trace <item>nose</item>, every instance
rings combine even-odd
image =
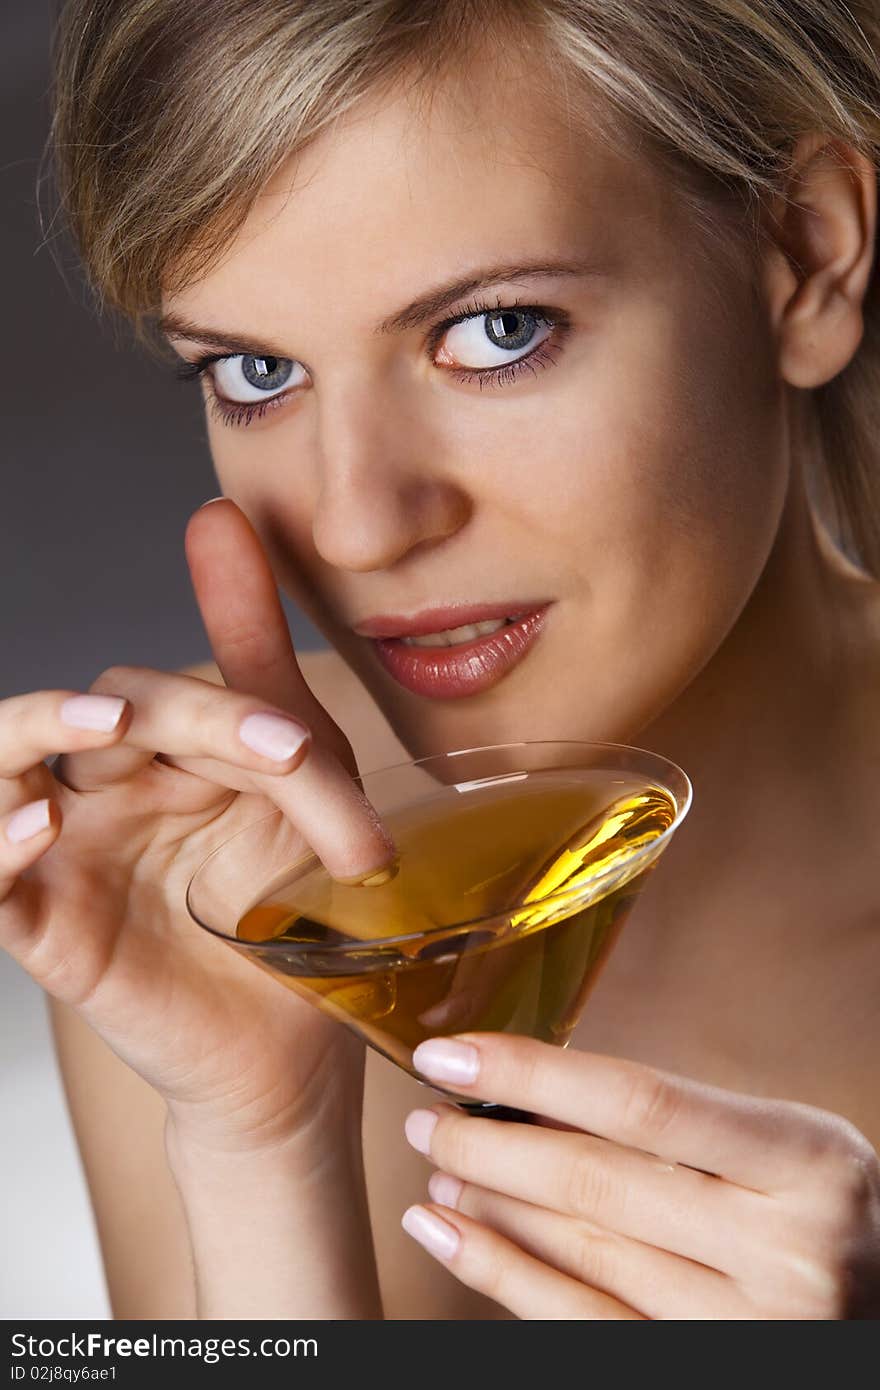
[[[325,402],[318,421],[320,485],[312,521],[313,545],[327,564],[353,573],[387,569],[397,564],[418,547],[441,541],[458,531],[469,518],[473,506],[467,493],[442,465],[442,451],[410,413],[385,407],[375,398],[353,397],[349,391],[345,401]]]

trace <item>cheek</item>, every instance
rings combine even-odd
[[[217,477],[225,495],[231,498],[246,511],[250,512],[279,475],[283,454],[278,431],[261,429],[259,424],[231,427],[213,419],[209,411],[207,424],[208,442]]]
[[[519,434],[520,452],[532,455],[531,488],[516,486],[529,514],[525,530],[535,537],[542,560],[526,562],[525,573],[550,573],[568,604],[560,606],[556,648],[545,657],[555,664],[580,664],[590,695],[579,704],[578,729],[571,729],[571,696],[540,683],[538,669],[523,670],[522,701],[536,703],[548,728],[570,728],[572,735],[627,741],[657,717],[700,673],[734,626],[755,587],[772,549],[785,501],[788,471],[783,402],[770,350],[754,322],[729,323],[725,334],[713,331],[708,312],[683,317],[661,311],[643,314],[615,339],[591,350],[567,384],[568,401],[558,396],[551,427]]]
[[[310,572],[313,550],[308,476],[303,465],[298,473],[294,471],[295,464],[304,465],[290,430],[280,425],[267,430],[230,429],[217,422],[209,422],[208,435],[215,471],[224,495],[232,499],[250,520],[261,539],[271,567],[281,588],[299,605],[312,622],[320,626],[323,618],[317,598],[315,572]]]
[[[244,511],[263,538],[268,552],[280,541],[280,525],[284,526],[285,544],[306,555],[311,549],[312,498],[309,465],[300,444],[301,424],[293,410],[285,423],[282,415],[269,429],[251,426],[230,428],[218,423],[209,424],[209,442],[216,474],[224,493]]]
[[[724,333],[711,327],[718,308],[661,304],[620,315],[619,326],[590,340],[546,391],[509,411],[506,434],[461,440],[462,453],[481,460],[483,504],[501,516],[517,511],[552,565],[558,555],[561,569],[609,603],[640,607],[651,594],[683,586],[697,574],[710,570],[715,601],[722,607],[753,585],[772,543],[784,499],[787,476],[782,400],[769,347],[745,309],[736,319],[730,311]]]
[[[673,603],[682,623],[727,631],[750,594],[767,559],[779,522],[788,481],[782,403],[771,358],[757,327],[746,318],[714,329],[709,308],[676,317],[661,314],[636,338],[634,352],[620,355],[621,371],[606,371],[599,386],[606,408],[598,414],[594,442],[601,459],[601,489],[609,505],[596,508],[622,562],[615,583],[621,603],[651,611],[661,602]]]

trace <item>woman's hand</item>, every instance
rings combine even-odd
[[[69,691],[43,691],[0,702],[0,943],[48,993],[74,1007],[120,1056],[163,1095],[173,1123],[206,1150],[254,1150],[321,1127],[320,1116],[344,1111],[358,1133],[364,1049],[356,1038],[191,921],[184,895],[191,875],[212,850],[237,831],[279,807],[287,814],[293,847],[313,848],[338,878],[367,874],[387,864],[394,849],[355,783],[355,759],[343,733],[313,697],[299,670],[274,581],[258,538],[241,510],[225,499],[199,509],[187,529],[187,553],[199,607],[226,688],[188,676],[119,666],[98,677],[85,697]],[[60,752],[52,768],[42,760]]]
[[[407,1138],[439,1168],[428,1184],[433,1203],[406,1211],[403,1226],[463,1282],[524,1319],[839,1319],[880,1315],[880,1165],[866,1138],[846,1120],[806,1105],[742,1096],[626,1061],[569,1051],[521,1037],[472,1033],[454,1039],[432,1039],[416,1049],[413,1063],[424,1076],[464,1096],[511,1105],[542,1118],[534,1125],[471,1118],[450,1105],[412,1112],[406,1123]]]

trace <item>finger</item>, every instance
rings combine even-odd
[[[407,1209],[402,1219],[403,1228],[433,1256],[442,1261],[461,1282],[493,1300],[523,1320],[644,1320],[642,1315],[615,1298],[581,1283],[546,1265],[504,1237],[462,1214],[418,1204]]]
[[[166,760],[175,756],[205,757],[272,777],[290,773],[306,758],[311,734],[303,723],[253,697],[192,676],[143,668],[119,666],[105,671],[91,689],[125,697],[132,709],[123,744],[110,749],[67,754],[59,771],[60,779],[77,791],[94,790],[134,775],[160,751]]]
[[[51,754],[113,744],[124,736],[130,725],[132,712],[124,700],[117,697],[104,701],[74,692],[53,690],[35,692],[6,699],[0,703],[0,779],[21,777]]]
[[[396,851],[372,807],[334,757],[324,749],[311,745],[307,760],[289,777],[264,778],[259,774],[241,771],[211,760],[162,757],[163,762],[215,785],[257,792],[275,805],[299,832],[333,877],[342,882],[360,883],[375,878],[377,883],[383,883],[397,871]]]
[[[60,800],[64,793],[53,776],[51,763],[42,762],[17,777],[0,780],[0,816],[10,813],[27,803],[49,796],[53,796]]]
[[[190,519],[186,535],[186,551],[192,582],[216,664],[229,687],[255,694],[302,719],[313,732],[312,752],[297,774],[295,812],[284,783],[266,792],[291,818],[331,873],[340,878],[361,878],[385,869],[396,859],[395,845],[376,812],[352,778],[358,773],[354,756],[344,733],[311,693],[299,667],[272,571],[259,538],[247,517],[230,499],[220,498],[202,507]]]
[[[546,1265],[551,1265],[566,1275],[614,1297],[650,1319],[724,1319],[753,1317],[753,1311],[734,1281],[718,1271],[620,1235],[589,1222],[577,1220],[474,1184],[464,1183],[445,1172],[435,1172],[427,1185],[433,1203],[459,1212],[492,1229]]]
[[[54,801],[45,797],[18,807],[6,816],[0,817],[0,945],[16,959],[21,959],[32,941],[35,912],[39,897],[39,888],[20,877],[56,842],[61,829],[61,813]]]
[[[3,837],[3,850],[7,865],[13,860],[21,861],[41,852],[50,841],[41,837],[59,829],[61,817],[57,806],[49,797],[26,803],[0,818],[0,831]]]
[[[754,1226],[764,1209],[755,1210],[755,1195],[717,1178],[593,1136],[516,1123],[490,1124],[442,1104],[434,1110],[415,1110],[406,1121],[406,1134],[413,1146],[455,1177],[556,1212],[726,1272],[746,1268],[754,1242]]]
[[[301,718],[313,732],[316,741],[331,749],[353,777],[358,772],[346,735],[312,694],[299,666],[271,567],[259,538],[247,517],[231,499],[219,498],[199,508],[189,520],[185,538],[185,548],[195,595],[215,661],[228,686],[257,695]]]
[[[780,1189],[803,1172],[804,1146],[816,1141],[810,1109],[790,1107],[792,1121],[780,1132],[778,1101],[741,1095],[627,1060],[571,1050],[517,1036],[485,1033],[430,1040],[415,1050],[413,1064],[425,1076],[444,1085],[454,1084],[455,1092],[546,1115],[612,1141],[724,1177],[741,1186],[764,1192]]]
[[[188,675],[134,667],[115,667],[104,673],[95,684],[126,696],[133,712],[123,747],[61,758],[56,776],[76,791],[96,790],[133,773],[160,753],[164,763],[175,767],[175,759],[208,758],[218,767],[225,763],[242,775],[225,780],[263,794],[297,827],[332,876],[342,880],[361,880],[385,869],[394,859],[396,849],[361,791],[331,752],[314,744],[306,727],[285,714],[269,709],[255,697]],[[283,754],[289,740],[297,745],[289,756],[276,759],[256,752],[244,741],[244,729],[252,737],[256,715],[259,742],[268,715],[270,739],[281,736]]]

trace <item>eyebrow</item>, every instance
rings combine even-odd
[[[514,282],[524,278],[578,276],[600,273],[597,267],[585,261],[559,260],[531,262],[531,263],[503,263],[479,269],[466,276],[436,288],[419,297],[404,308],[381,322],[373,332],[381,335],[403,331],[420,325],[441,313],[466,295],[502,282]]]
[[[499,283],[538,277],[597,276],[605,273],[592,262],[564,259],[497,264],[477,269],[467,275],[434,288],[379,323],[372,332],[377,335],[388,335],[417,327],[448,309],[466,295]],[[252,353],[259,342],[259,350],[269,356],[288,358],[290,354],[282,348],[271,346],[256,335],[249,337],[238,331],[228,331],[215,327],[197,325],[175,314],[166,314],[159,319],[158,328],[169,339],[189,339],[236,353]]]

